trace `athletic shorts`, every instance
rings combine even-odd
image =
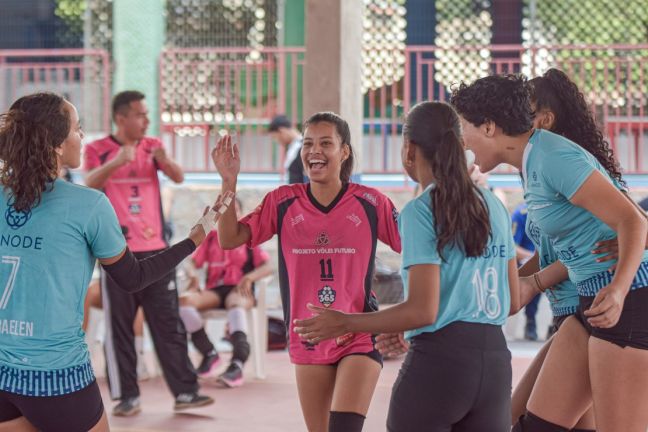
[[[618,322],[614,327],[608,328],[596,328],[591,326],[583,312],[590,308],[595,298],[594,296],[588,297],[580,296],[580,307],[577,316],[579,320],[591,336],[610,342],[623,348],[628,346],[634,348],[648,350],[648,288],[640,288],[629,291],[625,299],[622,312]]]
[[[430,432],[462,431],[499,432],[510,430],[510,424],[512,377],[511,358],[501,326],[461,322],[455,322],[434,332],[421,334],[414,337],[393,388],[387,421],[387,431],[394,432],[425,431]]]
[[[95,380],[91,384],[80,390],[66,395],[45,397],[26,396],[0,391],[0,423],[16,419],[23,416],[39,430],[46,432],[86,432],[96,425],[102,417],[104,409],[99,388]]]
[[[205,291],[217,295],[220,299],[221,303],[217,309],[225,309],[225,301],[227,297],[236,287],[235,285],[222,285],[214,288],[208,289]]]
[[[367,353],[351,353],[343,357],[330,365],[335,366],[337,367],[342,360],[347,357],[357,355],[362,356],[366,356],[375,361],[381,366],[382,369],[383,365],[383,357],[378,350],[375,349]]]

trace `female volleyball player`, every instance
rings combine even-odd
[[[0,226],[0,279],[1,283],[0,308],[0,431],[106,431],[108,426],[98,386],[95,380],[82,330],[84,296],[97,257],[108,273],[124,289],[131,292],[143,288],[163,276],[196,248],[215,225],[216,214],[212,209],[191,231],[188,238],[155,256],[138,262],[128,249],[112,206],[103,193],[57,179],[60,166],[79,167],[82,133],[76,108],[56,94],[39,93],[19,98],[2,117],[0,123],[0,180],[2,184],[2,222]]]
[[[404,141],[402,160],[407,173],[424,187],[423,193],[405,206],[399,218],[399,228],[403,244],[402,276],[406,290],[406,301],[382,311],[365,314],[351,313],[310,305],[316,317],[295,321],[296,329],[305,342],[316,343],[351,332],[394,333],[408,330],[406,336],[412,343],[393,389],[387,424],[388,431],[505,431],[510,424],[511,357],[501,328],[511,309],[518,309],[518,279],[510,217],[502,203],[487,189],[475,186],[470,178],[462,144],[459,118],[449,105],[436,102],[424,102],[414,107],[408,115],[403,129]]]
[[[560,431],[572,429],[594,400],[597,431],[644,431],[648,425],[648,323],[645,312],[648,304],[648,275],[648,255],[644,251],[647,220],[625,196],[596,158],[578,145],[563,137],[544,130],[532,128],[532,115],[526,83],[523,78],[511,75],[482,78],[469,85],[462,84],[453,94],[452,102],[461,116],[466,145],[476,153],[476,162],[486,172],[503,162],[522,170],[525,201],[529,204],[529,217],[550,240],[560,261],[566,266],[579,294],[579,317],[590,336],[586,348],[570,346],[571,339],[559,331],[553,341],[544,363],[561,366],[542,369],[537,381],[548,383],[541,398],[536,398],[535,387],[528,405],[528,412],[513,428],[519,431]],[[619,259],[614,273],[608,272],[609,265],[590,253],[599,241],[618,237]],[[538,277],[535,282],[542,291],[553,284]],[[582,351],[588,352],[585,361],[575,357]]]
[[[396,223],[397,212],[390,200],[376,190],[349,182],[354,160],[348,123],[334,113],[322,112],[314,115],[306,121],[301,156],[310,183],[283,186],[269,193],[255,211],[237,222],[234,210],[227,211],[219,221],[218,232],[222,248],[234,248],[246,243],[251,248],[278,234],[279,244],[279,274],[284,315],[289,333],[289,350],[291,360],[295,365],[299,397],[308,431],[361,431],[381,368],[382,358],[374,348],[372,334],[368,332],[350,332],[332,341],[312,342],[301,340],[293,331],[292,319],[311,316],[306,304],[311,303],[352,312],[369,312],[377,309],[377,302],[371,291],[374,258],[378,239],[400,253],[400,240]],[[214,162],[223,180],[223,190],[235,192],[240,160],[237,146],[232,144],[230,137],[224,137],[213,151]]]

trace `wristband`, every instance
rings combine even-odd
[[[534,282],[535,280],[536,288],[542,293],[544,293],[546,290],[547,289],[543,287],[540,281],[540,279],[538,274],[537,272],[533,274]]]
[[[232,197],[228,196],[229,197],[224,198],[223,202],[220,207],[216,210],[210,208],[208,212],[200,218],[197,224],[201,225],[205,233],[208,234],[217,227],[216,220],[217,216],[223,215],[225,213],[232,201]]]

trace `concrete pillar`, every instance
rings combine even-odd
[[[159,135],[159,103],[158,99],[159,83],[159,57],[164,43],[165,27],[164,13],[166,4],[165,0],[113,0],[113,56],[115,67],[113,78],[113,92],[117,93],[125,90],[137,90],[143,92],[146,96],[146,102],[149,108],[150,124],[148,134],[153,135]]]
[[[304,119],[319,111],[335,111],[349,123],[351,134],[351,141],[356,157],[355,173],[359,175],[361,166],[363,105],[362,94],[362,36],[364,9],[364,0],[306,0],[306,22],[304,84]]]

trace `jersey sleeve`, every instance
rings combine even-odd
[[[254,268],[257,268],[269,261],[269,257],[268,253],[264,251],[261,247],[257,246],[252,249],[252,253],[253,263]]]
[[[402,251],[403,268],[407,269],[412,266],[422,264],[435,264],[440,265],[442,261],[437,249],[437,236],[433,226],[431,209],[426,208],[426,203],[420,200],[414,200],[404,207],[400,215],[398,224],[403,246]]]
[[[97,150],[94,145],[86,145],[84,148],[84,170],[87,172],[92,170],[100,166],[101,164]]]
[[[88,217],[87,222],[84,228],[84,235],[92,253],[97,258],[110,258],[118,255],[126,246],[126,242],[114,210],[108,199],[102,193]]]
[[[554,191],[559,193],[568,199],[572,198],[584,183],[596,169],[592,161],[588,158],[586,153],[579,151],[571,146],[565,145],[559,148],[553,147],[549,152],[544,152],[542,163],[542,174],[547,185]]]
[[[378,212],[378,238],[384,243],[388,245],[396,252],[400,253],[402,248],[398,225],[398,219],[399,213],[390,199],[384,196],[383,195]]]
[[[270,239],[277,231],[277,200],[274,190],[265,196],[261,204],[252,212],[242,218],[239,222],[248,226],[250,230],[251,236],[247,243],[248,248],[252,248],[261,244]]]

